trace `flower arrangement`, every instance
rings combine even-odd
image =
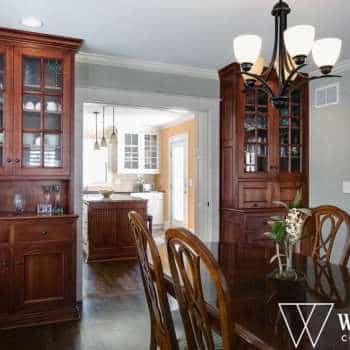
[[[293,255],[293,250],[296,244],[305,237],[302,236],[303,228],[306,218],[311,215],[311,211],[309,209],[299,208],[302,200],[302,194],[301,190],[298,190],[292,202],[288,205],[287,203],[278,201],[274,202],[274,203],[282,206],[288,210],[286,217],[273,216],[269,222],[271,226],[271,232],[267,232],[264,234],[275,242],[276,250],[276,254],[271,258],[270,263],[273,263],[277,258],[278,264],[278,269],[272,272],[271,276],[276,279],[293,280],[297,280],[297,275],[293,267],[292,259]]]

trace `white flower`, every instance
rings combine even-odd
[[[303,225],[305,220],[305,214],[301,211],[295,208],[291,209],[290,209],[287,215],[285,220],[286,226],[287,238],[290,243],[295,244],[300,238],[302,234]]]

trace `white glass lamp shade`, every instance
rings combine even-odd
[[[261,56],[259,56],[252,67],[249,71],[249,73],[254,74],[259,76],[262,74],[264,67],[265,62],[263,57]],[[257,80],[247,75],[243,74],[243,78],[245,81],[250,79],[255,80]]]
[[[313,58],[315,62],[318,67],[325,67],[329,66],[333,67],[338,59],[340,55],[342,44],[342,40],[335,38],[326,38],[315,41],[312,51]]]
[[[293,58],[300,56],[308,56],[313,46],[314,41],[315,37],[315,28],[310,25],[298,25],[288,28],[284,33],[284,40],[286,48],[290,56]]]
[[[245,63],[254,64],[258,57],[260,53],[262,44],[262,40],[259,36],[255,35],[240,35],[234,39],[233,44],[234,52],[236,59],[240,64]]]

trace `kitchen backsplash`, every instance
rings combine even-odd
[[[110,174],[110,178],[108,186],[112,186],[113,191],[118,192],[133,192],[138,191],[137,186],[138,184],[137,179],[137,175],[127,174],[120,174],[114,173],[116,174]],[[144,175],[144,183],[155,184],[155,175]],[[85,188],[85,191],[98,191],[99,187],[106,186],[105,184],[101,184],[101,186],[96,185]]]

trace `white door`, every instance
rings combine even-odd
[[[173,225],[177,225],[187,227],[187,189],[188,165],[188,139],[187,135],[180,135],[170,139],[169,149],[170,153],[170,200],[170,223]]]

